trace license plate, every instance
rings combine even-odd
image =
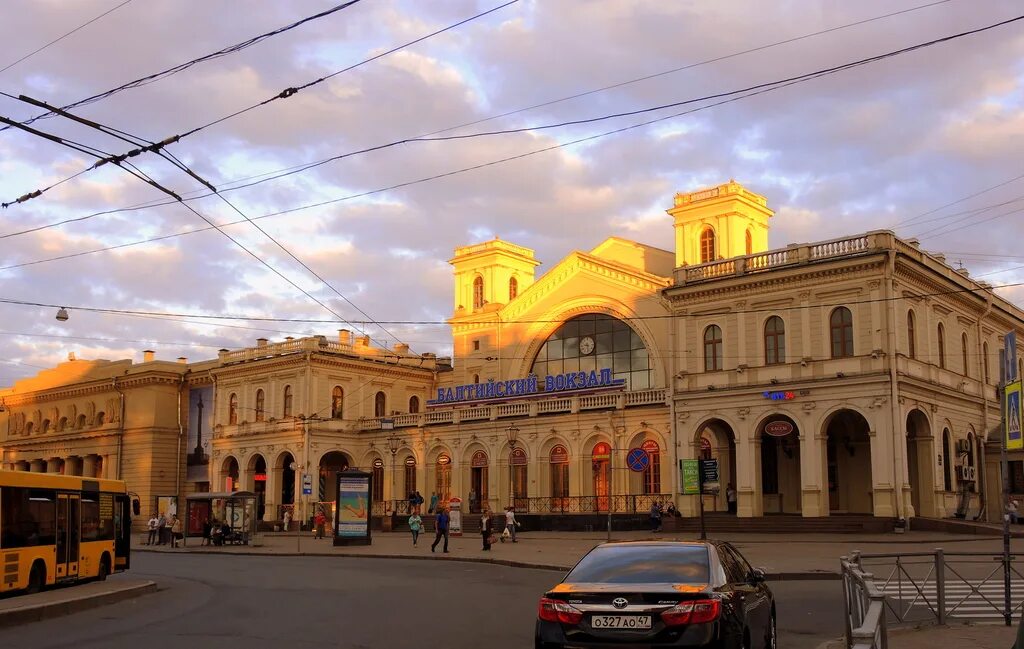
[[[596,628],[625,629],[651,629],[651,616],[644,616],[594,616],[591,621],[591,627]]]

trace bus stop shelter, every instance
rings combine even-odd
[[[257,495],[250,491],[196,493],[186,497],[187,510],[184,535],[186,540],[190,537],[202,536],[205,522],[209,520],[214,530],[226,524],[230,528],[231,536],[227,541],[232,543],[255,544],[257,528],[256,511]]]

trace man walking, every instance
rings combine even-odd
[[[153,513],[147,524],[148,536],[146,545],[155,545],[157,541],[158,525],[158,518],[156,513]]]
[[[316,529],[315,538],[319,539],[323,539],[325,532],[326,518],[322,510],[318,510],[318,512],[314,520],[315,525]]]
[[[507,506],[505,514],[505,529],[511,537],[512,543],[517,543],[516,534],[516,530],[517,522],[515,518],[514,507],[512,506]]]
[[[431,552],[434,552],[436,547],[442,538],[444,539],[443,552],[448,554],[449,532],[449,516],[446,508],[442,507],[435,519],[435,523],[436,533],[435,538],[431,546]]]

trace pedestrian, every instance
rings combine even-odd
[[[431,546],[431,552],[433,552],[443,536],[444,541],[443,552],[448,554],[449,532],[449,517],[446,508],[442,507],[435,519],[435,529],[436,531],[435,538]]]
[[[1017,500],[1011,500],[1007,505],[1006,510],[1009,518],[1009,522],[1016,525],[1019,521],[1018,504]]]
[[[153,545],[157,543],[158,525],[158,518],[156,513],[153,513],[147,524],[148,535],[146,545]]]
[[[422,530],[422,520],[419,514],[414,512],[408,517],[408,524],[412,535],[414,548],[417,546],[418,537]]]
[[[469,494],[470,512],[477,511],[477,495],[475,490],[471,488]]]
[[[315,538],[323,540],[325,533],[326,518],[321,508],[317,513],[314,522],[316,530],[315,534]]]
[[[480,530],[482,538],[483,551],[490,551],[491,547],[491,542],[492,526],[490,514],[486,507],[482,510]]]
[[[433,514],[437,508],[438,500],[438,496],[436,492],[437,491],[433,491],[429,503],[428,514]]]
[[[164,545],[167,540],[167,520],[162,512],[158,516],[157,531],[158,540],[157,545]]]
[[[661,519],[662,513],[660,503],[656,501],[652,504],[649,516],[651,524],[651,531],[652,533],[661,531]]]
[[[679,515],[679,513],[675,506],[673,502],[669,502],[666,508],[666,514],[671,517],[675,517]]]
[[[410,491],[408,497],[408,513],[411,514],[415,511],[416,503],[416,495],[415,491]]]
[[[287,532],[289,529],[292,517],[291,509],[285,509],[283,515],[283,531]]]
[[[503,542],[506,535],[510,536],[513,543],[517,543],[516,534],[516,527],[519,525],[515,518],[514,507],[510,505],[506,508],[505,515],[505,534],[503,534],[502,540]]]
[[[212,545],[212,539],[213,521],[208,517],[203,521],[202,532],[202,539],[201,546],[205,546]]]
[[[423,497],[418,490],[415,493],[415,512],[418,516],[422,510],[422,506],[424,502],[424,498]]]
[[[726,489],[726,494],[728,510],[730,514],[737,514],[737,493],[733,484],[729,482]]]
[[[178,541],[183,538],[183,522],[175,515],[172,516],[171,533],[171,542],[172,548],[178,548]]]

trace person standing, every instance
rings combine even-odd
[[[326,518],[322,510],[318,510],[318,511],[314,521],[316,530],[315,534],[315,538],[323,540],[325,533]]]
[[[661,531],[661,517],[662,515],[660,503],[656,501],[652,504],[649,516],[652,528],[651,531],[652,533]]]
[[[148,536],[146,545],[155,545],[157,541],[158,527],[158,518],[156,513],[153,513],[147,524]]]
[[[422,519],[418,513],[413,512],[408,519],[408,523],[412,536],[414,548],[417,545],[418,537],[422,530]]]
[[[730,481],[727,485],[726,493],[728,512],[731,514],[737,514],[737,493],[733,484]]]
[[[444,541],[443,552],[448,554],[449,532],[449,517],[446,508],[442,507],[435,519],[435,527],[436,531],[435,538],[431,546],[431,552],[433,552],[443,536]]]
[[[491,547],[492,520],[489,512],[485,506],[482,511],[480,528],[482,539],[482,547],[483,551],[490,551]]]
[[[290,526],[292,515],[291,509],[285,509],[283,515],[283,531],[288,532]]]
[[[505,513],[505,529],[509,534],[513,543],[517,543],[516,534],[516,528],[518,524],[515,518],[514,507],[512,506],[507,506]]]
[[[157,545],[164,545],[167,540],[167,520],[162,512],[161,512],[158,518],[157,529],[157,534],[158,540]]]
[[[438,502],[438,496],[435,490],[431,496],[429,503],[428,514],[433,514],[437,508]]]
[[[425,502],[423,497],[418,490],[415,493],[415,512],[418,516],[421,512],[423,503]]]
[[[212,540],[213,522],[208,516],[203,522],[202,531],[203,539],[200,545],[205,546],[212,545]]]
[[[183,525],[182,520],[175,515],[172,516],[171,531],[171,542],[172,548],[178,548],[178,541],[183,538]]]

